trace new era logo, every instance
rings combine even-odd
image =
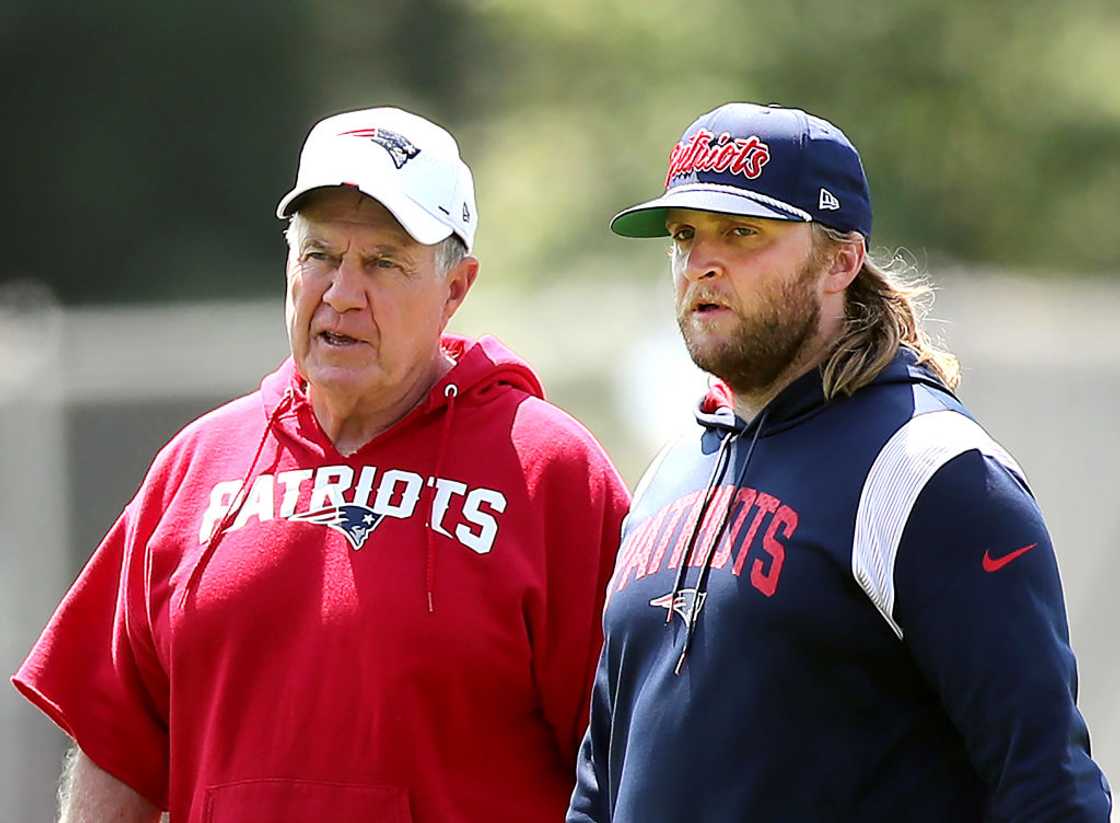
[[[824,210],[837,210],[841,207],[837,198],[825,188],[821,188],[819,195],[819,209]]]

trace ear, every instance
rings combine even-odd
[[[479,269],[479,262],[477,258],[469,255],[464,257],[445,275],[446,297],[443,309],[442,324],[446,325],[464,301],[477,277]]]
[[[831,259],[824,276],[823,289],[826,294],[843,293],[859,273],[863,266],[866,256],[866,250],[864,240],[861,235],[855,239],[846,241],[835,246],[831,254]]]

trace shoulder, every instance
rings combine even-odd
[[[248,426],[263,429],[266,422],[260,390],[231,400],[201,415],[185,425],[169,442],[168,446],[181,446],[204,442],[216,435],[244,431]]]
[[[955,409],[944,408],[916,414],[893,433],[881,447],[867,475],[860,497],[860,511],[876,512],[888,508],[910,509],[906,502],[912,503],[939,469],[959,455],[973,451],[992,457],[1025,481],[1022,470],[1012,456],[1001,446],[971,417]]]
[[[620,490],[626,487],[605,450],[595,437],[584,425],[562,409],[542,399],[527,394],[518,406],[512,421],[510,436],[527,481],[532,486],[549,476],[561,476],[568,479],[580,478],[584,486],[608,485]]]
[[[266,424],[259,391],[230,401],[204,414],[185,425],[156,455],[147,474],[141,491],[157,491],[163,487],[175,488],[197,475],[211,475],[216,469],[237,459],[240,454],[252,449],[262,433]]]
[[[266,422],[260,392],[258,391],[227,402],[189,422],[166,444],[160,454],[169,456],[215,447],[227,448],[238,445],[236,441],[230,442],[227,438],[233,436],[240,438],[262,432]]]
[[[897,429],[881,447],[864,481],[859,498],[852,549],[852,572],[856,580],[883,614],[891,628],[901,637],[902,632],[892,616],[895,604],[895,568],[904,532],[920,499],[923,507],[938,507],[943,517],[952,518],[961,505],[974,499],[976,487],[988,487],[985,480],[992,464],[1014,481],[1021,494],[1029,497],[1024,473],[1014,458],[975,421],[961,410],[942,408],[916,415]],[[953,464],[954,482],[941,482],[931,487],[931,481],[949,464]],[[985,459],[972,461],[956,461],[969,452]]]
[[[904,630],[948,594],[957,606],[972,597],[993,604],[1030,590],[1040,595],[1039,603],[1054,603],[1061,598],[1055,551],[1042,512],[1020,477],[993,456],[975,449],[961,454],[944,464],[931,478],[913,506],[901,537],[894,568],[895,599],[893,617]]]
[[[650,498],[657,498],[662,495],[665,477],[670,479],[670,485],[676,487],[684,474],[678,465],[668,472],[662,472],[662,468],[668,463],[678,462],[682,460],[692,463],[699,462],[702,456],[686,433],[681,432],[666,442],[651,461],[639,481],[634,492],[634,509],[647,508],[646,501]]]
[[[519,450],[525,457],[536,460],[606,459],[605,451],[591,432],[579,421],[563,410],[549,402],[533,396],[527,396],[518,406],[512,422],[512,437]]]

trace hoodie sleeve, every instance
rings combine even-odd
[[[1108,821],[1111,802],[1107,781],[1091,757],[1087,727],[1076,705],[1077,679],[1059,574],[1051,539],[1035,500],[1013,475],[994,459],[971,450],[949,461],[937,471],[918,496],[902,535],[895,568],[895,615],[903,640],[926,679],[935,689],[966,746],[971,762],[988,787],[991,820],[1027,823]]]
[[[165,808],[168,761],[168,739],[166,719],[166,680],[152,641],[145,596],[145,552],[139,524],[138,501],[133,501],[97,548],[12,681],[15,687],[66,732],[92,761],[161,808]]]
[[[630,502],[625,485],[599,445],[587,432],[569,420],[552,420],[547,444],[539,440],[531,450],[536,453],[527,477],[538,510],[543,513],[543,553],[545,572],[543,600],[535,610],[533,669],[545,719],[552,731],[560,754],[573,777],[577,753],[587,722],[592,681],[602,642],[601,617],[607,583],[618,547],[622,522]]]

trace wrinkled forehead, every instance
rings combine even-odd
[[[414,239],[408,234],[388,209],[376,200],[356,190],[345,187],[333,187],[312,191],[299,203],[298,212],[310,234],[328,230],[331,226],[367,228],[376,230],[402,245],[418,245]]]

